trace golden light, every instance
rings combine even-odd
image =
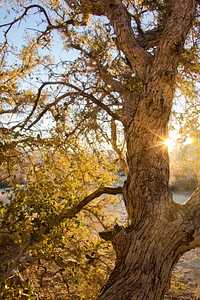
[[[168,151],[171,152],[172,152],[175,147],[176,147],[176,143],[175,140],[171,139],[168,139],[164,141],[164,144],[168,147]]]
[[[189,145],[187,144],[192,144],[193,143],[193,139],[190,137],[184,139],[184,144]]]

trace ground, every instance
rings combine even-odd
[[[200,300],[200,249],[196,249],[184,254],[179,261],[175,268],[173,273],[173,277],[171,287],[171,289],[167,295],[165,299],[166,300]]]
[[[173,278],[172,280],[171,289],[165,299],[166,300],[200,300],[200,249],[196,249],[188,252],[183,255],[176,266],[173,272]],[[179,203],[184,203],[188,198],[192,192],[191,190],[186,193],[181,193],[176,192],[174,195],[174,199]]]

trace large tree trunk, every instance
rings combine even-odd
[[[171,193],[168,187],[168,172],[166,172],[168,167],[166,151],[163,146],[154,147],[150,148],[146,147],[146,151],[137,152],[134,143],[135,139],[133,139],[132,149],[133,157],[128,159],[130,164],[135,164],[134,170],[138,169],[130,174],[125,185],[124,197],[130,221],[130,225],[126,228],[120,227],[115,227],[111,240],[115,249],[117,258],[115,268],[112,273],[109,280],[103,290],[99,300],[152,300],[162,300],[166,291],[169,286],[173,267],[183,253],[193,248],[194,234],[194,224],[192,219],[187,216],[185,207],[173,202]],[[146,142],[145,133],[141,137],[141,143]],[[156,154],[159,158],[156,163],[153,158]],[[148,142],[152,142],[153,136]]]
[[[116,251],[117,258],[115,268],[112,273],[109,280],[103,290],[99,300],[152,300],[160,300],[164,297],[166,290],[169,286],[173,267],[183,253],[189,250],[193,247],[194,233],[194,227],[193,220],[187,216],[185,207],[174,202],[169,187],[169,161],[167,147],[164,145],[164,141],[167,137],[167,126],[172,103],[174,80],[173,76],[167,83],[161,79],[155,76],[144,88],[140,100],[140,104],[131,121],[125,128],[125,133],[127,145],[127,158],[129,169],[128,177],[124,187],[124,199],[129,219],[129,226],[126,228],[116,227],[112,235],[111,239]]]
[[[143,217],[142,224],[139,228],[130,227],[114,233],[113,243],[114,243],[117,255],[116,265],[114,270],[101,295],[98,299],[121,300],[162,300],[169,285],[173,266],[184,252],[190,249],[190,243],[193,239],[194,228],[191,222],[184,222],[178,204],[171,204],[171,207],[167,209],[158,209],[156,218]]]

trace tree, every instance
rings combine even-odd
[[[29,113],[25,119],[13,127],[2,127],[2,131],[18,132],[17,143],[22,139],[22,132],[27,135],[40,121],[46,113],[51,113],[55,120],[57,132],[62,132],[64,124],[66,137],[76,133],[91,145],[94,140],[105,139],[111,141],[117,150],[120,160],[126,169],[122,151],[116,141],[117,121],[123,126],[125,139],[128,174],[123,189],[123,197],[129,220],[127,227],[116,225],[112,231],[101,233],[101,237],[111,241],[116,253],[115,266],[98,299],[100,300],[145,299],[152,300],[163,299],[170,282],[172,269],[183,253],[199,246],[200,192],[198,188],[186,204],[180,205],[173,201],[169,185],[169,161],[168,152],[164,142],[168,135],[168,125],[176,89],[176,83],[181,84],[186,75],[194,79],[199,72],[199,66],[195,66],[198,58],[199,1],[191,0],[156,1],[108,0],[67,0],[63,1],[46,1],[26,6],[20,17],[3,25],[5,29],[5,42],[2,47],[2,62],[7,66],[6,55],[10,56],[8,35],[12,27],[28,15],[31,10],[41,15],[39,29],[34,37],[29,37],[29,42],[22,50],[14,70],[8,67],[2,70],[2,77],[7,91],[2,93],[6,99],[10,99],[2,113],[9,108],[11,113],[26,108]],[[45,53],[43,60],[38,58],[44,49],[50,49],[52,41],[56,39],[55,32],[59,33],[65,50],[76,49],[77,57],[72,61],[62,60],[61,64],[52,62]],[[36,94],[34,88],[19,93],[18,88],[20,80],[25,80],[31,74],[37,71],[38,66],[46,72],[47,79],[35,75],[36,80],[41,83]],[[116,193],[120,190],[101,188],[82,204],[61,213],[60,222],[75,215],[90,201],[104,192]],[[14,91],[16,98],[11,98],[13,90],[9,85],[13,80],[15,84]],[[111,133],[110,137],[108,127],[110,122]]]

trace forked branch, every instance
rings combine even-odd
[[[67,87],[72,90],[58,97],[56,97],[55,101],[52,102],[46,105],[46,106],[39,115],[28,127],[28,129],[29,129],[39,121],[42,117],[51,107],[55,105],[63,99],[70,96],[74,98],[73,96],[77,96],[76,97],[80,96],[84,97],[98,106],[102,109],[106,111],[113,119],[120,120],[120,116],[111,110],[108,106],[98,99],[91,94],[86,92],[78,87],[72,84],[68,83],[64,81],[51,81],[47,82],[44,82],[40,87],[37,94],[33,107],[30,113],[26,119],[21,127],[24,128],[28,122],[29,122],[35,111],[38,105],[42,92],[43,89],[47,86],[57,85],[61,85]]]
[[[5,32],[4,34],[5,36],[6,37],[8,33],[14,25],[24,19],[24,17],[26,17],[28,12],[33,9],[35,8],[44,15],[48,25],[47,28],[47,30],[65,28],[66,30],[66,26],[69,25],[74,25],[75,23],[76,22],[72,19],[70,19],[66,21],[62,24],[58,24],[56,25],[52,23],[46,11],[42,6],[37,4],[33,4],[26,7],[24,7],[24,11],[19,17],[8,23],[7,23],[0,25],[0,28],[7,27],[8,27]]]
[[[140,45],[137,41],[132,28],[131,21],[131,17],[126,7],[121,0],[95,0],[97,1],[89,0],[81,0],[81,2],[83,9],[95,15],[103,15],[107,17],[110,21],[112,25],[116,35],[117,45],[119,49],[123,52],[130,64],[132,68],[137,75],[142,79],[144,78],[146,66],[153,56],[140,46]]]
[[[75,205],[71,208],[66,210],[65,208],[61,213],[60,218],[60,220],[64,220],[67,218],[73,218],[78,213],[88,204],[93,200],[99,197],[104,194],[113,195],[123,194],[122,193],[122,187],[119,186],[115,188],[109,187],[102,187],[98,189],[89,195],[87,196],[81,201],[77,204]]]
[[[182,53],[185,40],[194,19],[196,4],[198,3],[194,0],[176,0],[171,2],[172,4],[166,22],[159,44],[153,65],[157,68],[160,64],[163,69],[167,70],[169,68],[175,57],[179,57],[176,53]],[[174,63],[174,68],[178,67],[177,66],[178,62],[177,60],[175,65]]]

